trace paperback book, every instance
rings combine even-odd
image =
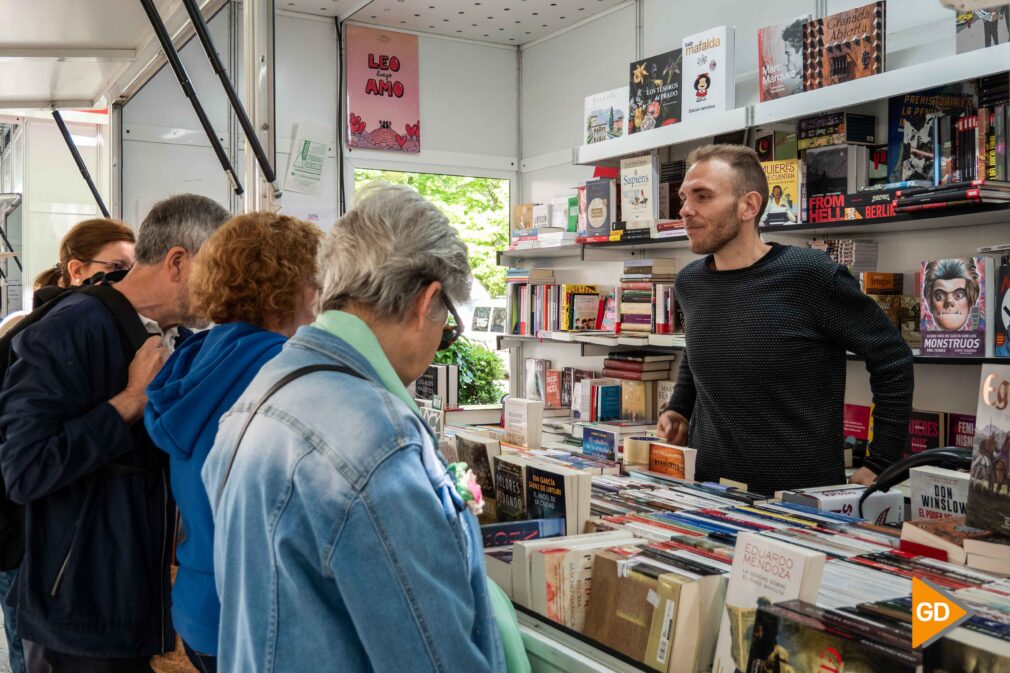
[[[732,26],[720,26],[684,38],[682,43],[683,59],[683,75],[682,79],[684,92],[683,115],[686,120],[714,112],[735,108],[735,76],[734,53],[735,31]]]
[[[986,364],[982,366],[969,492],[967,506],[967,524],[1005,536],[1010,536],[1010,470],[1005,466],[1010,465],[1010,365]]]
[[[762,162],[761,165],[768,181],[769,195],[768,203],[760,221],[761,226],[777,224],[790,224],[798,222],[800,205],[800,187],[801,183],[800,174],[801,161],[791,160]]]
[[[808,91],[884,72],[885,2],[881,1],[807,22],[804,26],[804,90]]]
[[[585,144],[591,144],[623,136],[627,123],[627,109],[629,98],[629,87],[623,87],[616,89],[592,95],[585,98]]]
[[[650,130],[657,127],[677,123],[682,120],[681,105],[681,49],[676,49],[671,51],[631,63],[630,68],[628,115],[628,133],[634,133]]]
[[[937,118],[943,114],[957,116],[971,112],[974,108],[974,96],[970,82],[944,86],[893,97],[888,102],[888,180],[894,183],[915,180],[936,182],[935,161],[938,125]]]
[[[808,14],[791,20],[774,25],[760,28],[758,32],[759,79],[759,95],[762,102],[795,94],[803,91],[803,27],[812,17]]]
[[[953,356],[986,356],[987,269],[991,274],[992,258],[978,257],[934,259],[922,262],[920,300],[922,344],[922,355]]]
[[[965,515],[969,481],[968,473],[932,466],[918,466],[909,470],[911,510],[911,519],[934,519]]]

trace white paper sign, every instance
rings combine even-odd
[[[322,179],[328,151],[328,141],[331,135],[330,129],[321,125],[309,123],[301,123],[296,125],[284,186],[284,190],[318,196],[322,193]]]

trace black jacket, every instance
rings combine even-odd
[[[11,499],[26,505],[26,549],[16,588],[20,636],[42,646],[68,654],[111,657],[146,656],[174,648],[170,617],[169,565],[174,512],[164,455],[151,444],[141,420],[128,426],[107,401],[125,388],[132,354],[108,309],[97,298],[81,295],[67,299],[13,341],[14,360],[8,370],[0,397],[0,467]]]

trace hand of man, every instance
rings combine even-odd
[[[865,467],[861,467],[853,474],[848,483],[863,485],[864,486],[868,486],[873,483],[877,476],[873,471]]]
[[[110,400],[111,404],[128,424],[132,424],[142,416],[147,401],[146,392],[146,387],[155,377],[168,358],[168,352],[160,335],[154,335],[148,338],[135,355],[129,367],[127,384],[125,389]]]
[[[687,441],[688,429],[688,420],[678,412],[670,410],[666,410],[660,414],[657,425],[657,435],[669,443],[681,446],[685,445]]]

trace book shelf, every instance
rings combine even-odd
[[[883,72],[879,74],[736,109],[712,113],[700,119],[692,120],[574,148],[575,165],[615,165],[622,158],[670,146],[708,139],[715,135],[770,125],[857,106],[912,92],[991,75],[1010,69],[1010,43],[995,46]]]
[[[580,261],[600,261],[617,260],[635,256],[642,250],[687,249],[690,244],[685,236],[656,239],[575,244],[537,248],[511,249],[496,252],[498,266],[523,267],[526,260],[560,259],[572,259]]]

